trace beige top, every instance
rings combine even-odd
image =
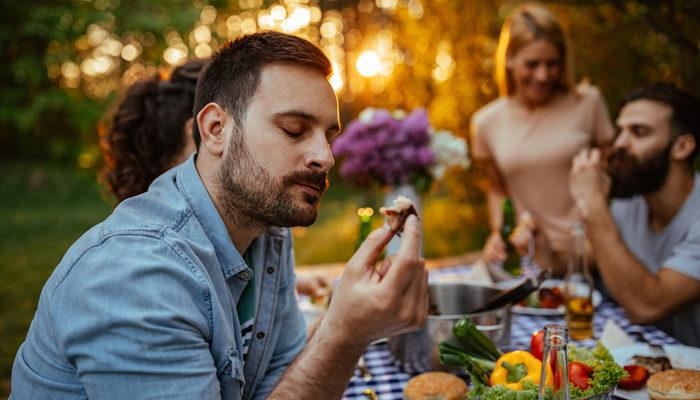
[[[472,145],[474,158],[494,161],[518,213],[529,210],[537,222],[539,228],[549,241],[553,250],[566,252],[569,245],[569,229],[577,219],[575,205],[569,193],[568,176],[573,158],[581,149],[592,146],[606,146],[612,142],[615,131],[603,99],[598,89],[590,85],[579,85],[576,93],[559,94],[546,105],[531,111],[510,97],[500,97],[476,112],[472,119]]]

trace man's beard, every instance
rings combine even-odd
[[[272,177],[269,172],[256,162],[246,148],[243,138],[239,137],[237,141],[232,142],[231,148],[218,173],[218,182],[220,193],[220,201],[225,213],[237,223],[248,227],[255,226],[263,227],[274,226],[286,227],[301,226],[308,226],[314,223],[317,217],[320,198],[328,186],[327,176],[324,172],[296,171],[279,178]],[[321,194],[317,196],[302,191],[303,204],[298,204],[293,193],[288,189],[299,183],[321,188]]]
[[[657,153],[652,155],[645,160],[641,161],[630,155],[623,149],[618,149],[611,153],[608,159],[608,172],[611,178],[611,196],[615,198],[629,198],[635,195],[643,195],[659,191],[666,179],[668,173],[670,162],[670,153],[673,142],[671,141],[666,147]]]

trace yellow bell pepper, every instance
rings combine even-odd
[[[517,350],[503,355],[496,361],[496,367],[491,374],[489,380],[489,385],[494,386],[499,384],[513,390],[523,390],[522,382],[527,380],[539,386],[540,381],[542,363],[529,352],[521,350]],[[547,367],[545,386],[552,387],[552,375],[551,368]],[[509,368],[511,373],[511,376],[509,380]],[[517,373],[518,369],[520,373]]]

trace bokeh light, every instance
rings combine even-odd
[[[381,62],[376,52],[372,50],[366,50],[358,56],[356,63],[356,67],[358,71],[361,75],[366,77],[370,77],[374,76],[378,74],[381,68]]]

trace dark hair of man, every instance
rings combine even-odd
[[[192,116],[191,112],[194,101],[194,94],[198,76],[207,59],[193,59],[174,69],[168,80],[163,80],[158,73],[134,83],[128,90],[114,112],[110,127],[101,133],[100,144],[105,160],[101,178],[120,202],[125,199],[145,192],[152,181],[171,166],[185,145],[185,124]]]
[[[659,82],[650,86],[638,89],[634,91],[624,98],[622,103],[621,108],[628,103],[638,100],[646,99],[656,101],[671,107],[672,111],[671,122],[672,135],[671,140],[675,140],[678,136],[689,134],[693,135],[696,144],[695,149],[691,155],[687,158],[687,163],[692,167],[694,159],[697,155],[700,148],[700,99],[688,92],[679,88],[671,83]]]
[[[271,63],[286,63],[302,65],[316,70],[325,77],[329,77],[332,71],[331,63],[320,49],[305,39],[273,31],[267,31],[243,36],[226,44],[219,49],[203,72],[196,89],[194,109],[195,117],[208,103],[215,102],[234,118],[236,125],[241,128],[248,106],[258,87],[262,70]],[[193,125],[193,138],[198,149],[201,139],[196,121]]]

